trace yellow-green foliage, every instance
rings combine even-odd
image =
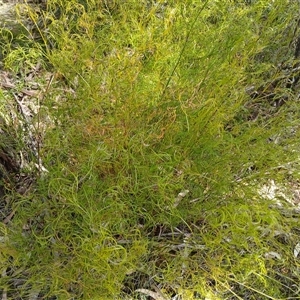
[[[0,262],[5,265],[6,246],[11,248],[16,278],[21,272],[27,281],[19,293],[28,294],[30,290],[39,290],[48,297],[55,295],[60,299],[124,299],[129,296],[144,299],[135,289],[142,288],[152,290],[156,285],[167,298],[180,293],[184,299],[249,299],[276,299],[297,296],[293,283],[300,279],[296,272],[299,265],[292,255],[296,240],[293,222],[283,216],[257,193],[258,187],[271,179],[286,179],[287,171],[279,166],[295,160],[297,137],[284,134],[287,124],[295,129],[298,121],[294,98],[275,113],[261,114],[253,121],[248,104],[251,99],[245,90],[250,86],[258,87],[277,76],[276,67],[293,59],[293,41],[296,28],[296,14],[299,8],[295,1],[193,1],[134,1],[71,1],[49,0],[45,11],[27,10],[28,16],[37,27],[33,29],[42,39],[29,47],[12,49],[6,58],[6,66],[14,69],[15,62],[35,60],[41,53],[55,75],[55,85],[64,89],[58,95],[58,88],[50,92],[44,101],[56,123],[55,128],[49,130],[43,142],[41,157],[49,173],[39,180],[33,191],[16,202],[16,215],[7,230],[5,251]],[[176,206],[174,202],[180,192],[190,190]],[[278,241],[279,231],[291,238],[285,243]],[[271,251],[281,254],[281,259],[265,257]],[[270,142],[274,135],[282,135],[282,143]],[[270,106],[265,99],[262,108]]]

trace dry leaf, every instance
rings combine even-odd
[[[297,244],[294,249],[294,257],[297,258],[300,252],[300,242],[298,243]]]
[[[135,290],[135,292],[139,292],[149,296],[156,300],[167,300],[162,294],[158,292],[154,292],[150,290],[146,289],[139,289]]]

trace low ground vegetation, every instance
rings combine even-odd
[[[299,253],[300,249],[299,204],[299,25],[298,18],[299,4],[295,1],[91,1],[70,1],[50,0],[38,7],[21,4],[15,8],[27,31],[13,34],[7,29],[2,29],[1,50],[3,56],[0,93],[1,133],[1,225],[0,254],[2,299],[299,299]]]

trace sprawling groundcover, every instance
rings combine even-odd
[[[2,80],[0,89],[2,186],[1,191],[0,285],[3,299],[299,299],[299,255],[300,249],[299,204],[299,105],[300,37],[298,14],[300,8],[298,1],[251,1],[191,0],[181,1],[139,0],[117,1],[69,0],[50,0],[38,6],[16,5],[16,12],[27,31],[13,33],[7,28],[1,30]]]

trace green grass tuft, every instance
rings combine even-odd
[[[162,293],[168,300],[178,294],[184,299],[296,299],[299,265],[293,251],[299,239],[298,213],[292,217],[285,212],[292,210],[284,199],[277,194],[282,207],[258,192],[272,180],[285,187],[298,180],[298,94],[282,80],[276,87],[271,84],[285,72],[281,67],[296,62],[293,43],[298,35],[297,18],[298,4],[291,1],[167,1],[68,1],[50,0],[44,9],[29,8],[23,12],[34,25],[28,36],[28,46],[11,44],[5,56],[5,67],[15,73],[27,73],[38,61],[53,74],[53,81],[42,98],[39,113],[34,119],[41,127],[47,115],[53,121],[43,136],[38,155],[49,172],[43,175],[37,172],[36,182],[26,194],[14,194],[15,217],[6,225],[2,225],[1,256],[1,288],[15,299],[30,299],[34,291],[45,299],[133,299],[149,299],[139,289]],[[246,92],[253,87],[260,94],[255,98]],[[280,99],[288,99],[283,106],[275,106]],[[13,289],[18,279],[21,283],[18,289]],[[274,89],[266,96],[267,88]]]

